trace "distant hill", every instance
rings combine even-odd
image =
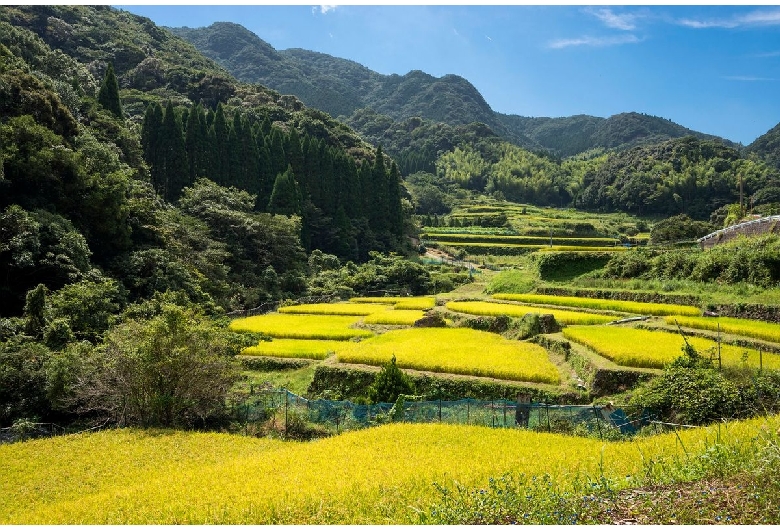
[[[395,121],[416,117],[455,126],[476,122],[485,124],[496,134],[518,146],[533,150],[546,150],[558,156],[564,157],[595,149],[620,149],[688,136],[704,139],[720,138],[691,130],[662,118],[636,113],[626,113],[604,118],[582,115],[558,118],[535,118],[501,114],[493,111],[477,89],[466,79],[453,74],[437,78],[417,69],[404,75],[382,75],[355,62],[321,53],[299,49],[277,50],[247,29],[235,23],[219,22],[205,28],[170,28],[173,32],[187,40],[242,81],[262,84],[282,93],[293,94],[306,104],[320,109],[336,117],[349,118],[358,110],[368,108]],[[362,134],[369,135],[352,120],[351,124]]]
[[[763,135],[758,138],[746,148],[746,152],[750,153],[754,153],[780,170],[780,123]]]

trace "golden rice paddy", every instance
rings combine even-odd
[[[473,301],[465,302],[454,301],[446,303],[446,308],[452,311],[483,316],[498,316],[505,315],[511,317],[522,317],[527,314],[534,313],[552,314],[557,322],[564,325],[581,324],[602,324],[616,320],[613,316],[555,309],[542,308],[525,305]]]
[[[367,330],[349,328],[360,321],[360,317],[350,316],[318,315],[301,315],[272,313],[270,314],[262,315],[239,319],[232,321],[229,327],[232,331],[262,333],[275,338],[308,339],[341,340],[347,340],[358,337],[368,337],[374,334]]]
[[[379,365],[386,363],[395,355],[398,367],[445,373],[490,377],[511,380],[557,384],[561,381],[558,370],[550,361],[545,349],[535,344],[508,340],[496,334],[464,328],[415,328],[395,330],[352,344],[337,353],[338,361],[344,363]]]
[[[612,442],[522,430],[440,424],[391,424],[311,442],[292,442],[214,433],[126,430],[110,430],[0,446],[0,524],[405,524],[418,522],[417,510],[425,511],[440,499],[433,483],[451,487],[456,482],[470,488],[484,487],[489,479],[510,471],[531,477],[548,474],[565,491],[572,491],[576,483],[609,480],[617,487],[631,487],[648,472],[658,473],[680,458],[691,460],[707,453],[716,439],[726,446],[747,446],[763,432],[776,432],[780,422],[775,416],[649,437],[627,442]]]
[[[496,293],[492,298],[529,303],[605,310],[645,315],[654,315],[658,316],[675,315],[700,316],[701,312],[698,307],[668,304],[650,303],[577,297],[531,294]]]
[[[681,355],[684,339],[676,333],[621,327],[597,326],[576,326],[563,329],[563,333],[566,338],[589,347],[597,353],[623,366],[653,368],[661,368]],[[745,355],[747,366],[758,367],[760,362],[764,368],[780,369],[780,355],[764,353],[761,357],[757,350],[722,344],[721,349],[722,364],[736,366],[741,364]],[[714,341],[697,337],[687,337],[688,342],[703,356],[717,356],[717,345]]]

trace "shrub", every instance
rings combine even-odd
[[[740,409],[740,397],[738,387],[715,368],[710,360],[699,355],[694,348],[687,344],[682,347],[684,354],[666,367],[663,374],[638,388],[630,400],[630,404],[651,409],[675,422],[685,424],[703,424],[721,419],[734,417]]]
[[[398,368],[394,354],[390,361],[384,365],[375,377],[374,381],[368,390],[368,397],[374,403],[390,403],[395,402],[401,394],[411,395],[415,393],[415,386],[412,380]]]

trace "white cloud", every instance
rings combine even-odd
[[[636,28],[635,19],[636,21],[637,16],[632,14],[616,14],[611,9],[605,8],[597,10],[589,10],[589,12],[603,22],[606,26],[611,28],[630,31]]]
[[[719,28],[729,29],[747,26],[765,26],[780,25],[780,10],[765,10],[753,11],[749,13],[720,19],[692,19],[688,18],[679,20],[676,22],[680,25],[696,29]]]
[[[321,6],[316,6],[313,8],[313,12],[316,13],[318,9],[320,13],[324,15],[331,11],[333,11],[339,6],[335,5],[319,5]]]
[[[588,36],[571,39],[562,39],[550,42],[547,47],[554,49],[561,49],[569,47],[581,46],[598,47],[604,47],[627,44],[637,43],[641,40],[634,35],[622,35],[614,37],[592,37]]]
[[[765,81],[776,81],[776,79],[770,78],[759,77],[749,76],[724,76],[724,79],[732,81],[756,82]]]

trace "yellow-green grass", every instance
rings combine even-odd
[[[348,303],[331,303],[305,304],[280,307],[278,313],[293,314],[334,315],[364,316],[378,311],[382,311],[386,308],[373,304],[367,303],[363,304],[346,302]]]
[[[258,356],[265,356],[289,358],[302,358],[320,360],[325,359],[328,355],[336,352],[339,348],[344,347],[346,341],[330,340],[290,339],[275,339],[271,341],[264,341],[255,346],[244,348],[241,352],[242,355]]]
[[[386,363],[395,355],[398,367],[445,373],[490,377],[509,380],[557,384],[561,381],[557,368],[550,361],[545,349],[535,344],[508,340],[496,334],[464,328],[412,328],[391,331],[351,345],[337,353],[338,361],[344,363],[379,365]]]
[[[349,299],[351,303],[374,304],[389,304],[393,305],[395,309],[402,309],[409,310],[413,309],[424,310],[429,309],[434,307],[436,302],[436,298],[432,296],[421,296],[419,297],[357,297]]]
[[[565,328],[562,332],[566,338],[589,347],[597,353],[622,366],[649,368],[660,368],[682,355],[683,338],[679,334],[633,328],[598,326],[577,326]],[[743,354],[747,352],[747,365],[758,368],[760,361],[757,350],[721,344],[721,359],[724,366],[735,366],[742,363]],[[717,345],[714,341],[697,337],[687,337],[688,342],[701,354],[706,356],[717,355]],[[764,354],[762,361],[763,367],[769,369],[780,369],[780,355]]]
[[[484,487],[490,478],[511,472],[529,477],[548,475],[564,491],[575,491],[577,483],[608,481],[617,489],[637,486],[649,470],[649,479],[659,479],[658,474],[675,468],[675,461],[695,461],[710,452],[716,439],[724,452],[734,447],[749,451],[754,441],[778,430],[780,422],[776,416],[640,438],[631,442],[614,442],[521,430],[444,424],[391,424],[310,442],[292,442],[216,433],[129,430],[110,430],[0,446],[0,524],[406,524],[418,522],[417,510],[426,511],[442,498],[433,483],[452,488],[456,483],[470,489]]]
[[[452,311],[485,316],[496,316],[505,315],[511,317],[522,317],[529,313],[552,314],[558,323],[566,325],[580,324],[584,325],[593,324],[603,324],[616,320],[613,316],[555,309],[541,308],[525,305],[475,301],[465,302],[454,301],[446,303],[446,308]]]
[[[780,343],[780,324],[769,323],[751,320],[726,317],[666,317],[667,324],[675,325],[675,323],[685,327],[715,331],[718,331],[718,325],[720,325],[720,332],[761,339],[772,342]]]
[[[411,325],[424,316],[424,311],[413,309],[392,309],[367,315],[363,320],[363,324],[394,325]]]
[[[674,315],[701,316],[701,311],[698,307],[680,305],[638,302],[577,297],[531,294],[496,293],[492,298],[528,303],[607,310],[628,313],[659,316]]]
[[[244,331],[262,333],[275,338],[308,339],[339,340],[347,340],[358,337],[368,337],[374,335],[370,331],[362,329],[353,329],[349,328],[360,321],[360,317],[350,316],[318,315],[301,315],[273,313],[234,320],[229,326],[231,330],[240,332]]]

